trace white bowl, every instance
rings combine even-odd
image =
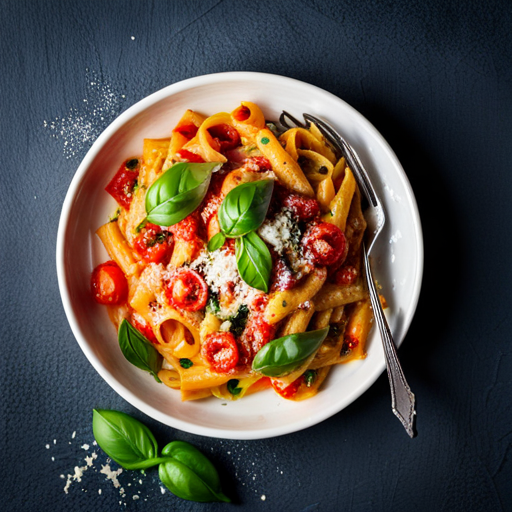
[[[366,359],[334,367],[318,396],[303,402],[286,401],[270,390],[255,394],[238,401],[228,403],[214,398],[182,403],[179,393],[155,382],[151,376],[128,363],[119,349],[116,332],[108,317],[106,308],[95,303],[89,289],[91,270],[108,256],[94,232],[116,208],[115,201],[103,190],[124,159],[141,154],[143,138],[166,138],[187,107],[208,115],[223,111],[231,111],[243,100],[258,103],[269,120],[277,120],[283,108],[300,119],[304,111],[320,117],[333,125],[357,150],[373,181],[387,212],[387,225],[376,246],[373,261],[374,271],[389,305],[388,318],[397,344],[401,343],[413,318],[419,296],[423,269],[423,246],[421,226],[415,199],[407,178],[396,156],[381,135],[364,117],[342,100],[317,87],[285,77],[251,72],[230,72],[196,77],[169,86],[140,101],[122,114],[101,134],[87,154],[74,176],[63,205],[57,240],[57,268],[60,291],[65,311],[73,332],[87,358],[109,385],[131,404],[154,419],[175,428],[195,434],[228,439],[259,439],[291,433],[319,423],[342,410],[372,385],[386,367],[379,335],[374,328],[368,344]]]

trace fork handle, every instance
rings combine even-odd
[[[412,392],[404,376],[397,354],[391,331],[387,322],[373,278],[368,254],[365,247],[363,247],[364,263],[365,270],[371,303],[375,319],[382,339],[392,399],[392,411],[398,418],[411,438],[415,436],[414,423],[416,414],[415,409],[415,396]]]

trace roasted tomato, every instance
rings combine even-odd
[[[354,283],[357,279],[359,275],[359,272],[354,266],[345,264],[335,273],[334,278],[334,282],[339,285],[350,285]]]
[[[200,231],[201,227],[200,223],[197,217],[193,214],[186,217],[186,218],[170,227],[169,229],[174,235],[178,239],[183,241],[192,242],[201,235]]]
[[[191,152],[185,149],[179,149],[181,150],[177,151],[177,155],[183,160],[187,161],[191,163],[204,163],[204,159],[201,156]]]
[[[271,282],[271,292],[278,290],[283,291],[291,289],[296,286],[297,280],[289,267],[283,258],[277,258],[274,264],[272,269]]]
[[[251,172],[263,172],[272,170],[272,166],[270,162],[266,157],[260,156],[256,156],[247,158],[244,163],[247,170]]]
[[[172,131],[174,132],[178,132],[189,140],[191,140],[196,134],[198,130],[198,127],[191,123],[192,124],[186,124],[179,126],[178,126]]]
[[[216,125],[207,129],[213,140],[212,147],[221,153],[225,153],[225,152],[235,148],[240,144],[240,137],[236,129],[227,124],[223,123],[223,124]]]
[[[91,278],[91,287],[93,295],[96,301],[101,304],[112,305],[120,304],[126,300],[128,293],[128,284],[125,275],[116,262],[112,261],[108,261],[99,265],[93,270]]]
[[[311,225],[307,230],[302,240],[303,247],[306,257],[312,261],[315,265],[324,266],[341,265],[346,257],[348,248],[344,233],[336,226],[330,223],[320,222],[320,223]]]
[[[190,311],[197,311],[205,307],[208,299],[208,287],[201,275],[193,270],[185,268],[181,268],[175,274],[166,288],[166,296],[169,302],[177,307]]]
[[[239,353],[235,338],[230,332],[218,332],[207,336],[202,346],[202,354],[212,369],[217,372],[222,373],[226,373],[235,368],[239,359]]]
[[[158,344],[158,341],[150,325],[137,313],[132,314],[131,322],[134,327],[147,338],[150,342],[154,344]]]
[[[133,243],[137,252],[146,262],[161,263],[167,263],[172,253],[174,243],[170,231],[163,231],[159,226],[149,223],[147,223]]]
[[[265,345],[273,339],[275,332],[275,328],[264,320],[260,314],[252,317],[248,323],[246,328],[242,336],[244,344],[251,350],[252,357]]]
[[[121,206],[127,210],[129,210],[133,195],[134,189],[138,179],[140,163],[139,165],[139,159],[133,158],[124,162],[105,189],[118,203]]]
[[[306,222],[312,220],[320,214],[320,207],[318,201],[315,199],[303,197],[297,194],[291,193],[285,197],[282,203],[283,206],[291,210],[300,221]]]
[[[302,376],[297,379],[287,386],[283,386],[280,382],[273,379],[271,381],[272,386],[277,393],[281,396],[286,399],[292,399],[296,394],[300,386],[303,381],[303,377]]]

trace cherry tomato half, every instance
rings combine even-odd
[[[283,386],[280,382],[273,379],[271,381],[272,386],[277,393],[281,396],[286,399],[292,399],[296,394],[303,380],[302,376],[297,379],[287,386]]]
[[[218,332],[207,336],[202,346],[202,354],[212,369],[217,372],[222,373],[226,373],[235,368],[239,359],[239,351],[233,334],[228,332]]]
[[[132,158],[123,163],[113,178],[109,183],[105,189],[118,203],[121,206],[127,210],[129,210],[133,195],[134,188],[138,180],[140,163],[138,159]]]
[[[357,279],[359,275],[359,272],[354,266],[345,264],[335,273],[334,278],[334,282],[339,285],[349,285],[354,283]]]
[[[297,194],[292,193],[283,199],[283,206],[291,210],[300,221],[308,222],[320,214],[320,207],[318,202],[316,199],[303,197]]]
[[[108,305],[116,305],[125,301],[128,294],[128,284],[124,274],[115,261],[108,261],[97,266],[93,271],[91,277],[91,287],[94,298],[98,303]]]
[[[224,123],[207,128],[213,140],[213,146],[216,151],[223,153],[236,147],[240,144],[240,137],[236,129],[229,125]]]
[[[158,344],[158,341],[150,325],[138,314],[134,313],[132,316],[132,325],[152,343],[154,344]]]
[[[264,320],[261,315],[256,315],[251,318],[243,334],[244,341],[244,345],[250,347],[253,358],[261,348],[273,339],[275,332],[275,328]]]
[[[310,259],[315,265],[322,266],[341,265],[347,256],[348,247],[344,233],[336,226],[332,224],[324,222],[312,225],[308,228],[302,240],[302,243],[305,250],[306,257]]]
[[[191,152],[185,149],[179,149],[181,150],[177,151],[177,155],[183,160],[185,160],[191,163],[204,163],[204,159],[201,156]]]
[[[159,226],[149,223],[147,223],[135,240],[134,245],[136,252],[142,257],[144,261],[149,262],[158,263],[162,262],[167,263],[172,253],[174,243],[172,238],[170,232],[162,230]]]
[[[208,287],[201,275],[195,271],[187,268],[182,268],[176,272],[166,289],[166,295],[169,302],[180,308],[190,311],[197,311],[205,307],[208,299]]]

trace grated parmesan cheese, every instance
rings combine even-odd
[[[273,246],[275,250],[278,254],[282,255],[286,248],[290,248],[294,245],[294,241],[300,236],[300,231],[297,236],[298,226],[291,211],[287,209],[282,209],[271,219],[266,219],[258,230],[259,235],[268,243]]]
[[[212,252],[209,252],[205,250],[201,252],[197,259],[193,261],[190,267],[200,273],[203,277],[209,288],[213,293],[218,294],[232,296],[234,299],[227,304],[224,300],[220,302],[220,312],[219,316],[227,318],[236,314],[240,305],[245,304],[251,304],[256,296],[262,293],[248,285],[241,279],[238,271],[235,254],[228,250],[222,248]]]

